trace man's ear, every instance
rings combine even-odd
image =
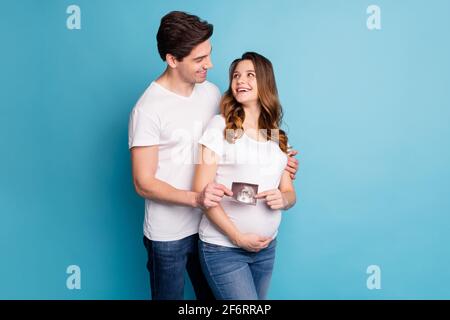
[[[178,62],[176,58],[174,58],[176,57],[170,54],[166,54],[166,61],[168,65],[172,68],[176,68],[177,66],[177,62]]]

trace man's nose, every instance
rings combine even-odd
[[[209,69],[213,67],[213,65],[210,57],[208,57],[206,62],[204,66],[202,67],[205,69]]]

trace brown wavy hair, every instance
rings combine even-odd
[[[228,89],[224,94],[220,103],[221,113],[224,117],[226,122],[226,127],[224,131],[224,137],[230,143],[234,143],[237,139],[241,138],[244,132],[243,125],[245,118],[245,113],[242,105],[234,97],[232,93],[231,85],[233,74],[239,62],[246,60],[252,61],[255,69],[258,92],[258,98],[261,110],[258,122],[258,129],[265,129],[266,133],[262,130],[265,137],[268,140],[274,139],[274,141],[278,140],[280,149],[287,154],[288,139],[286,134],[280,127],[282,121],[283,113],[282,107],[279,101],[277,89],[272,64],[266,57],[254,52],[246,52],[239,58],[233,61],[229,69],[229,80],[230,84]],[[272,130],[278,130],[278,137],[272,137]]]

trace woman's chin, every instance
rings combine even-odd
[[[249,102],[249,99],[235,98],[237,102],[243,105]]]

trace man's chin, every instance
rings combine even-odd
[[[201,77],[196,79],[196,83],[202,83],[206,81],[206,77]]]
[[[197,83],[201,83],[204,82],[207,78],[207,74],[205,73],[204,75],[198,74],[196,77],[196,81]]]

